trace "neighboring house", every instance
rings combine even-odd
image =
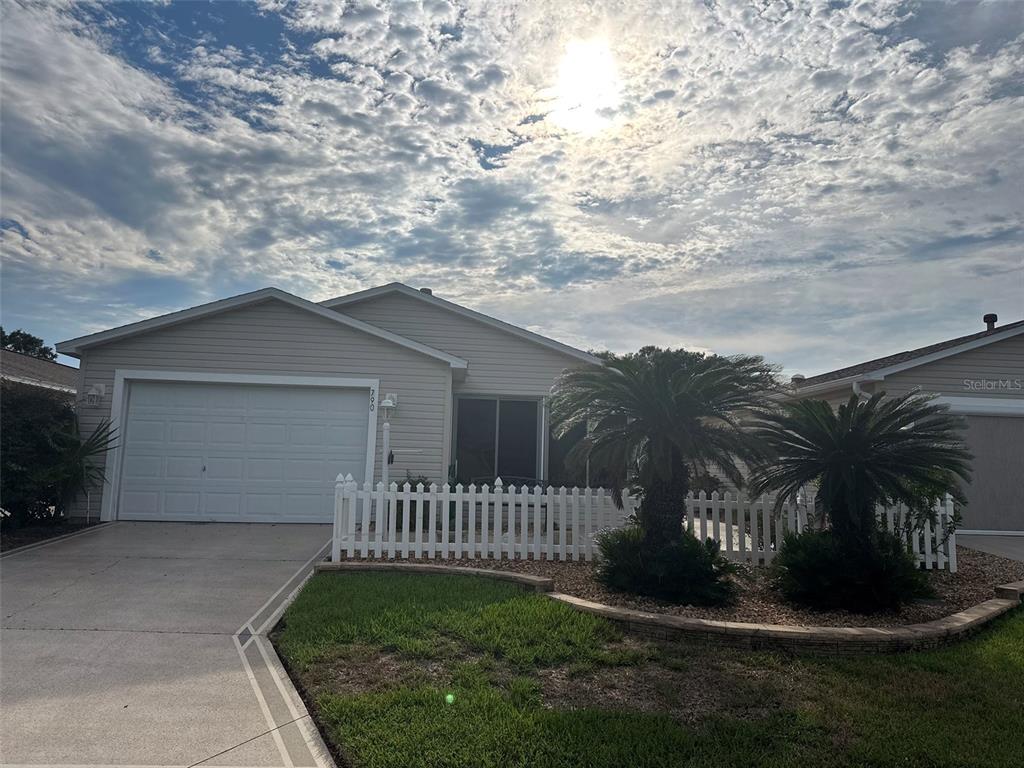
[[[16,352],[0,349],[0,376],[2,380],[67,394],[72,402],[77,390],[78,369],[69,366]]]
[[[1024,320],[996,327],[996,315],[985,315],[986,330],[913,350],[905,351],[809,378],[794,377],[792,384],[797,396],[823,398],[837,405],[854,394],[868,395],[880,391],[895,395],[917,390],[934,394],[967,420],[966,442],[973,455],[973,481],[967,489],[968,505],[964,511],[962,529],[972,533],[1024,533]]]
[[[333,508],[333,480],[340,473],[351,473],[360,483],[381,481],[385,465],[382,455],[384,417],[389,417],[393,464],[388,467],[390,480],[403,482],[408,474],[435,482],[491,482],[498,475],[508,482],[559,482],[562,466],[551,454],[546,398],[557,376],[567,367],[601,363],[588,353],[395,282],[391,284],[316,304],[272,287],[63,342],[56,349],[81,360],[80,422],[85,433],[109,417],[122,437],[108,457],[101,503],[101,519],[308,522],[330,522]],[[381,399],[393,395],[397,406],[382,414]],[[86,514],[81,505],[72,514]]]

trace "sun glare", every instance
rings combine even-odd
[[[591,134],[598,132],[610,125],[614,111],[620,103],[620,83],[613,55],[607,41],[601,37],[588,40],[574,40],[569,42],[560,63],[558,80],[555,92],[555,104],[550,116],[554,123],[567,130],[580,133]]]

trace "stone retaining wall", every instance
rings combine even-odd
[[[679,616],[647,613],[590,601],[553,591],[553,579],[512,572],[421,563],[360,561],[317,563],[316,571],[392,571],[422,573],[443,573],[486,577],[517,583],[585,612],[601,616],[614,622],[630,633],[664,641],[681,640],[758,649],[769,649],[827,655],[853,655],[869,653],[889,653],[938,647],[965,637],[999,616],[1019,606],[1024,598],[1024,580],[996,587],[996,597],[949,616],[929,622],[892,627],[810,627],[718,621]]]

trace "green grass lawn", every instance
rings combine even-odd
[[[1024,611],[1015,611],[990,630],[962,644],[932,652],[838,660],[802,658],[678,644],[662,645],[624,637],[610,623],[508,584],[475,577],[381,573],[315,575],[288,611],[273,639],[303,690],[328,739],[345,762],[365,768],[572,766],[1021,766],[1024,752]]]

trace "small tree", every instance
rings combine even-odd
[[[722,357],[681,350],[666,350],[648,347],[626,357],[606,354],[604,367],[572,369],[559,378],[552,399],[552,413],[556,436],[563,436],[579,424],[590,424],[589,434],[569,453],[568,461],[587,462],[612,488],[621,507],[621,490],[630,486],[640,497],[639,521],[649,544],[680,539],[685,511],[684,500],[694,478],[716,470],[738,486],[743,480],[740,463],[753,460],[760,455],[759,443],[741,424],[742,419],[765,408],[768,391],[775,387],[774,368],[755,356]]]
[[[965,421],[949,412],[948,406],[933,402],[934,397],[912,393],[890,398],[881,392],[864,401],[855,396],[835,410],[824,400],[805,400],[789,403],[766,417],[757,431],[773,452],[770,458],[756,467],[749,484],[753,495],[778,490],[780,504],[807,484],[818,483],[817,501],[834,535],[846,549],[870,549],[879,525],[875,513],[877,505],[905,504],[914,509],[948,493],[963,504],[965,500],[960,482],[970,482],[970,455],[959,438]]]
[[[7,334],[0,325],[0,345],[4,350],[8,350],[50,361],[55,361],[57,356],[53,348],[45,345],[43,339],[20,329]]]

